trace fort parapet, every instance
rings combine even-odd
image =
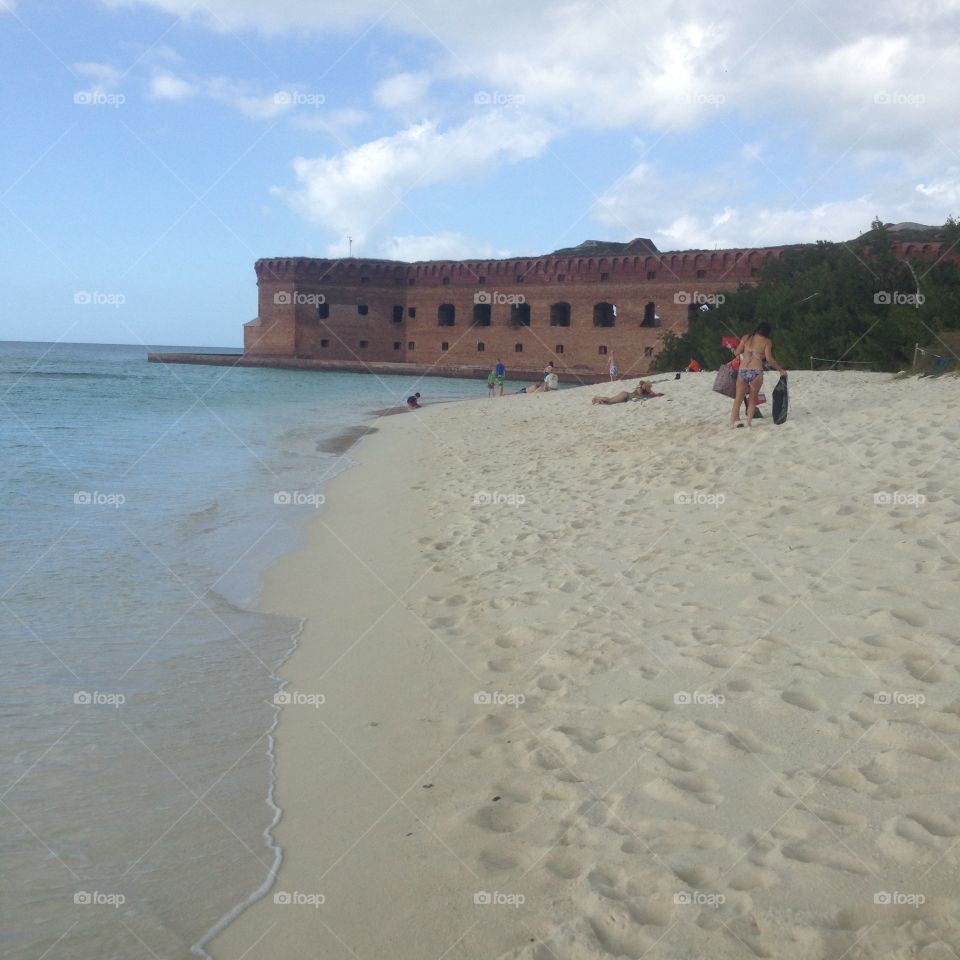
[[[604,373],[614,352],[620,369],[637,374],[647,371],[665,330],[683,332],[693,310],[743,283],[755,280],[764,264],[783,255],[783,247],[660,254],[650,240],[637,239],[616,255],[558,255],[500,260],[435,261],[411,263],[364,259],[273,258],[256,261],[259,296],[259,316],[244,328],[244,355],[342,361],[397,362],[421,365],[463,365],[489,368],[499,359],[512,368],[540,368],[551,359],[561,374],[584,375]]]

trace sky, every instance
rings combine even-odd
[[[651,238],[662,251],[851,239],[875,219],[941,224],[960,207],[960,0],[843,0],[484,0],[0,0],[0,249],[3,283],[0,339],[239,347],[242,323],[256,316],[255,260],[266,256],[357,256],[411,259],[533,256],[591,239]]]

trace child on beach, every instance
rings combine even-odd
[[[615,358],[615,351],[611,350],[609,356],[608,372],[610,381],[614,381],[619,379],[620,373]]]
[[[419,402],[421,395],[418,391],[412,395],[407,398],[407,405],[408,409],[419,409],[421,405]]]
[[[496,379],[496,374],[494,369],[491,369],[488,375],[487,381],[488,389],[488,398],[494,398],[494,390]]]
[[[498,359],[494,371],[496,384],[499,386],[499,394],[501,397],[504,395],[505,367],[503,363]]]

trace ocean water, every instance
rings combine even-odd
[[[256,612],[261,574],[270,563],[302,542],[304,523],[320,505],[325,482],[349,466],[349,455],[324,452],[333,436],[371,421],[378,410],[399,404],[415,388],[428,400],[483,396],[487,385],[478,381],[148,364],[144,347],[104,345],[0,343],[0,719],[0,955],[11,960],[124,960],[201,956],[211,930],[267,889],[282,852],[273,845],[272,751],[277,669],[296,645],[300,622]]]

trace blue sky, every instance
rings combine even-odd
[[[266,255],[345,255],[350,234],[355,255],[412,258],[531,255],[592,239],[652,238],[662,250],[846,239],[867,228],[872,217],[938,223],[960,211],[960,1],[930,0],[917,11],[886,0],[768,2],[589,0],[466,3],[455,0],[0,0],[0,88],[5,134],[0,151],[0,219],[6,300],[0,320],[0,338],[239,346],[242,323],[257,313],[253,260]]]

